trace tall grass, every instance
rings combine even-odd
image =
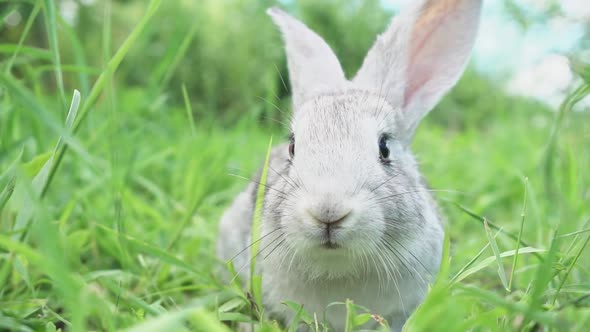
[[[286,299],[285,305],[296,313],[296,324],[282,327],[254,308],[260,304],[260,287],[222,281],[218,274],[226,265],[214,256],[217,220],[246,182],[228,174],[235,173],[247,178],[263,163],[270,137],[283,137],[289,102],[286,72],[278,35],[263,14],[272,1],[151,1],[101,2],[93,7],[81,7],[76,25],[71,26],[60,15],[59,2],[38,0],[7,4],[0,2],[0,11],[17,9],[23,15],[21,24],[0,30],[0,243],[0,330],[110,330],[153,331],[170,330],[229,331],[242,322],[264,331],[295,330],[297,323],[309,324],[313,330],[324,330],[323,319]],[[573,105],[587,95],[588,65],[574,62],[583,83],[566,98],[560,110],[504,94],[496,84],[470,69],[458,86],[420,127],[414,146],[424,174],[434,189],[452,189],[438,197],[447,220],[447,238],[443,267],[425,302],[408,321],[409,330],[552,330],[585,331],[590,324],[590,238],[589,111],[572,112]],[[333,0],[325,2],[299,1],[289,5],[333,43],[351,73],[377,32],[385,26],[389,14],[379,8],[378,1],[348,2]],[[382,329],[388,322],[349,301],[335,304],[347,308],[347,330],[355,330],[374,319]],[[351,26],[359,27],[342,41],[340,32]],[[82,93],[69,99],[75,89]]]

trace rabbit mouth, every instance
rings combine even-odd
[[[320,246],[321,247],[328,250],[334,250],[342,248],[343,247],[339,244],[333,241],[334,240],[327,239],[327,240],[321,243]]]
[[[327,224],[323,231],[323,232],[321,240],[320,247],[325,248],[323,249],[333,250],[342,248],[342,245],[336,241],[336,231],[342,227],[338,225]]]

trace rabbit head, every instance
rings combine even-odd
[[[337,57],[324,40],[296,19],[276,8],[269,9],[268,13],[281,31],[285,42],[294,108],[291,124],[292,140],[285,152],[289,154],[283,174],[282,190],[289,195],[269,195],[267,204],[274,212],[272,222],[267,222],[266,229],[281,228],[290,251],[311,276],[329,275],[335,277],[366,269],[362,266],[375,257],[374,253],[395,250],[401,257],[382,257],[403,265],[410,263],[410,258],[422,257],[421,266],[430,265],[434,271],[439,264],[443,230],[435,205],[424,185],[409,147],[413,133],[420,121],[456,82],[467,64],[477,31],[481,4],[481,0],[426,0],[414,5],[396,16],[386,32],[379,36],[353,80],[346,79]]]

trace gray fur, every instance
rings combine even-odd
[[[345,313],[343,306],[333,306],[326,311],[327,305],[349,299],[387,318],[393,330],[400,330],[407,318],[422,301],[439,268],[444,230],[435,203],[421,176],[408,144],[413,130],[407,130],[429,110],[419,109],[420,100],[405,100],[407,83],[394,81],[386,74],[388,92],[372,88],[383,84],[384,75],[377,75],[379,63],[387,65],[392,63],[379,58],[393,54],[403,57],[408,43],[396,41],[412,39],[404,35],[389,43],[379,40],[377,50],[372,49],[363,67],[355,80],[346,82],[338,68],[334,68],[333,54],[320,38],[295,19],[276,9],[269,12],[285,36],[291,77],[297,78],[295,107],[291,125],[295,143],[295,156],[291,158],[286,144],[275,147],[270,158],[261,228],[261,237],[257,268],[263,279],[263,297],[265,313],[288,324],[295,314],[280,303],[289,300],[303,304],[305,309],[327,319],[337,332],[344,329]],[[237,198],[221,219],[219,229],[218,256],[226,261],[251,244],[251,225],[259,176]],[[424,22],[423,15],[460,15],[459,26],[447,25],[448,33],[459,31],[459,38],[463,38],[462,29],[473,28],[463,22],[478,22],[480,0],[444,0],[450,5],[441,9],[439,1],[431,0],[423,3],[401,15],[385,35],[391,36],[422,28],[415,22]],[[466,64],[460,63],[452,69],[443,70],[439,76],[423,83],[428,89],[418,94],[424,96],[426,109],[454,84]],[[323,76],[334,71],[333,77],[314,84],[314,74],[304,72],[315,68],[319,61],[306,59],[306,55],[330,60],[330,68],[324,68]],[[243,279],[248,279],[250,251],[246,250],[233,260]],[[389,160],[381,160],[378,142],[382,135],[388,136]],[[458,56],[467,61],[465,50],[470,50],[474,40],[468,38],[467,45],[461,45]],[[393,70],[412,72],[411,68],[404,68],[406,62],[395,63]],[[330,79],[338,83],[327,89]],[[370,82],[370,75],[383,82]]]

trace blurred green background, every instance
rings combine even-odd
[[[235,175],[249,178],[262,162],[271,135],[275,143],[286,137],[291,104],[286,63],[279,34],[264,12],[275,0],[83,1],[22,0],[0,2],[0,288],[0,330],[30,331],[63,329],[77,331],[135,329],[139,331],[168,329],[212,331],[234,329],[236,322],[255,322],[256,329],[272,331],[282,329],[253,307],[246,288],[228,285],[217,276],[224,264],[215,258],[214,247],[218,217],[247,182]],[[590,268],[588,250],[590,219],[590,113],[583,99],[589,92],[590,71],[585,63],[588,21],[579,19],[580,36],[569,50],[575,72],[555,101],[523,97],[511,91],[508,76],[525,68],[505,66],[498,69],[482,47],[458,85],[423,122],[413,145],[422,170],[433,189],[442,190],[438,197],[446,217],[451,244],[448,273],[440,276],[427,301],[408,326],[413,330],[584,330],[590,326]],[[384,30],[398,6],[376,0],[296,0],[279,3],[324,37],[335,50],[348,76],[353,75],[377,34]],[[546,6],[529,8],[527,1],[496,1],[493,6],[524,35],[537,28],[537,36],[553,29],[554,18],[565,17],[564,8],[554,1],[545,1]],[[75,119],[66,120],[75,88],[80,91],[81,101]],[[358,324],[365,319],[362,308],[349,309]],[[484,216],[491,226],[487,233],[482,223]],[[498,35],[497,43],[502,49],[503,35]]]

